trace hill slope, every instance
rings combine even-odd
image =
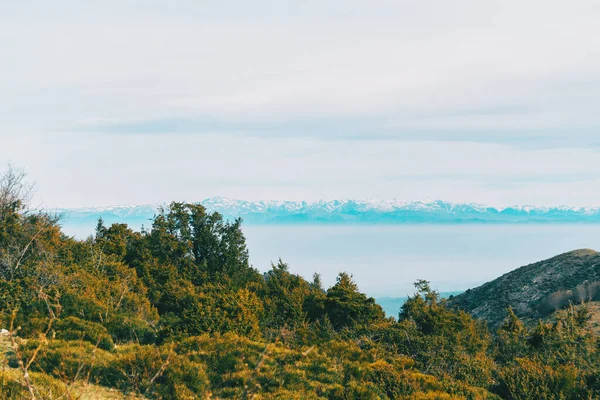
[[[548,301],[561,296],[571,295],[589,283],[600,281],[600,253],[589,249],[581,249],[566,253],[535,263],[521,267],[498,278],[450,299],[449,303],[470,313],[475,317],[487,320],[491,327],[497,327],[505,319],[507,307],[512,307],[516,315],[526,320],[534,320],[548,314]]]

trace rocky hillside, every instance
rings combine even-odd
[[[526,321],[533,321],[546,316],[570,303],[579,303],[583,301],[599,300],[600,292],[600,253],[589,249],[581,249],[562,254],[549,259],[521,267],[479,287],[468,290],[462,294],[450,298],[449,303],[470,313],[474,316],[488,321],[491,327],[496,327],[501,324],[505,317],[507,308],[511,306],[517,315]]]

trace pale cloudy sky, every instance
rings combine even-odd
[[[24,166],[37,185],[39,200],[51,208],[181,200],[196,201],[213,195],[252,199],[309,200],[343,198],[439,199],[493,204],[600,205],[600,3],[596,1],[427,1],[378,0],[230,1],[18,1],[0,0],[0,162]]]

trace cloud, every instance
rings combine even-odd
[[[587,122],[559,123],[554,122],[556,116],[527,110],[511,110],[486,108],[437,113],[421,113],[363,117],[359,116],[295,117],[273,116],[269,118],[217,117],[208,115],[196,118],[171,118],[130,121],[82,121],[70,127],[71,131],[83,133],[101,133],[118,136],[131,135],[163,135],[170,138],[183,134],[210,135],[218,134],[241,137],[268,138],[307,138],[328,141],[367,140],[469,142],[505,144],[520,148],[571,148],[600,147],[599,125]]]
[[[92,4],[65,0],[51,5],[44,2],[5,2],[0,5],[3,70],[0,80],[0,162],[9,158],[27,167],[50,203],[61,206],[167,201],[174,198],[195,200],[216,195],[246,198],[312,199],[340,197],[431,198],[489,203],[590,203],[600,194],[589,182],[599,172],[600,126],[600,9],[596,1],[581,1],[573,4],[557,1],[376,1],[341,0],[286,2],[259,0],[255,2],[137,1],[108,1]]]
[[[590,1],[567,6],[556,2],[518,4],[513,2],[482,4],[458,1],[451,6],[438,2],[377,2],[377,6],[366,7],[359,2],[344,3],[331,1],[284,5],[265,1],[249,7],[240,2],[229,2],[224,6],[201,6],[188,1],[169,7],[154,1],[137,10],[134,2],[109,2],[100,7],[72,4],[72,17],[53,8],[40,6],[38,11],[15,6],[12,18],[0,29],[8,41],[5,51],[4,77],[0,77],[0,87],[8,88],[0,98],[5,103],[40,104],[29,111],[35,114],[58,102],[63,110],[54,110],[74,122],[94,118],[125,120],[248,119],[254,118],[295,121],[305,119],[384,116],[402,119],[422,115],[404,122],[413,125],[450,124],[450,129],[480,124],[473,114],[485,110],[501,110],[508,119],[521,114],[520,125],[542,126],[591,119],[590,111],[598,102],[599,67],[597,13]],[[492,124],[508,124],[485,113],[480,115]],[[540,118],[521,115],[533,109]]]

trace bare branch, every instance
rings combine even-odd
[[[16,318],[18,310],[14,309],[12,314],[10,324],[9,336],[11,342],[11,346],[17,358],[17,362],[21,371],[23,375],[23,380],[22,384],[28,389],[32,400],[36,400],[35,388],[29,377],[28,369],[29,363],[26,366],[23,360],[23,356],[18,343],[16,339],[16,332],[14,326],[14,322]],[[39,346],[35,354],[36,355],[39,350]]]
[[[170,362],[170,360],[173,354],[173,344],[172,344],[168,355],[166,359],[163,363],[160,368],[157,372],[151,379],[143,394],[145,395],[152,386],[154,384],[155,380],[159,378],[164,372],[168,366]]]
[[[25,182],[26,174],[24,170],[16,168],[10,164],[9,164],[5,173],[0,178],[0,223],[8,210],[9,211],[21,211],[27,209],[33,196],[34,186]]]
[[[13,269],[13,273],[17,271],[18,270],[25,255],[30,246],[32,245],[37,238],[43,231],[43,230],[47,228],[48,227],[44,225],[37,231],[22,251],[20,256],[15,265]]]

